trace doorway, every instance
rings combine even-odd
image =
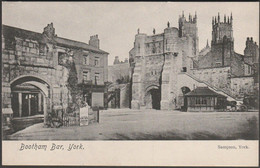
[[[160,105],[161,97],[159,89],[152,89],[148,92],[150,92],[152,101],[152,108],[155,109],[159,110],[160,109]]]

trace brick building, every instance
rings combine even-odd
[[[83,96],[90,105],[95,106],[104,106],[104,102],[105,84],[107,80],[108,53],[100,49],[98,35],[91,36],[88,44],[59,37],[55,33],[55,29],[52,23],[45,26],[43,33],[39,33],[5,25],[2,26],[2,100],[3,116],[7,112],[11,113],[13,117],[25,117],[40,114],[44,114],[46,123],[46,115],[56,109],[61,109],[64,113],[68,112],[68,107],[72,107],[75,103],[73,99],[75,97],[73,89],[79,84],[83,85],[82,90]]]

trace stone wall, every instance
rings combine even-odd
[[[245,76],[241,77],[232,77],[231,80],[231,88],[233,95],[237,97],[238,98],[243,98],[245,94],[246,95],[254,95],[254,92],[257,90],[254,90],[254,78],[251,76]]]
[[[129,94],[131,94],[129,91],[130,84],[124,84],[124,88],[123,86],[120,90],[120,108],[129,108]]]
[[[108,66],[108,81],[113,82],[111,83],[116,83],[117,79],[121,79],[123,76],[124,78],[128,76],[129,77],[130,70],[130,66],[129,63],[118,63],[120,64],[116,64]]]
[[[37,77],[41,79],[50,85],[51,85],[51,98],[53,98],[53,106],[60,104],[60,92],[61,88],[60,87],[66,84],[68,75],[68,70],[61,66],[57,65],[57,57],[54,56],[56,49],[51,44],[45,45],[41,44],[36,41],[31,40],[27,39],[15,38],[14,47],[3,48],[2,53],[3,68],[2,70],[3,78],[2,76],[3,100],[3,106],[11,105],[11,89],[10,83],[11,83],[20,77],[33,76]],[[67,89],[63,88],[64,96],[63,98],[66,99]]]
[[[218,88],[222,89],[226,91],[230,91],[230,83],[231,83],[230,79],[231,75],[231,71],[229,66],[225,67],[207,68],[197,69],[193,69],[192,72],[193,75],[202,81],[204,81]]]

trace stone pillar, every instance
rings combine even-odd
[[[27,116],[31,116],[31,95],[29,93],[28,98],[28,105],[29,115]]]
[[[38,111],[42,111],[41,106],[41,99],[42,101],[41,93],[38,93]]]
[[[169,98],[170,90],[170,77],[171,71],[170,73],[171,67],[171,56],[173,55],[169,54],[166,54],[165,56],[165,60],[162,74],[162,78],[161,93],[161,103],[160,101],[161,106],[161,110],[169,110],[170,106],[169,105],[170,101],[169,103],[170,96]]]
[[[19,117],[22,117],[22,93],[20,92],[19,91],[18,96],[19,110]]]
[[[47,107],[48,97],[45,97],[44,95],[43,100],[43,104],[44,118],[44,125],[48,124],[47,123],[47,116],[48,118]]]

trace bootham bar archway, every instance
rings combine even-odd
[[[48,112],[52,110],[52,88],[50,82],[49,82],[41,77],[33,75],[22,75],[10,81],[11,93],[11,104],[14,118],[17,117],[26,117],[41,114],[45,115],[44,116],[44,123],[48,122],[47,121],[47,118]]]
[[[152,86],[147,87],[145,91],[145,95],[144,99],[145,105],[147,109],[155,109],[159,110],[160,108],[161,96],[161,92],[159,86],[155,85],[150,85]]]

